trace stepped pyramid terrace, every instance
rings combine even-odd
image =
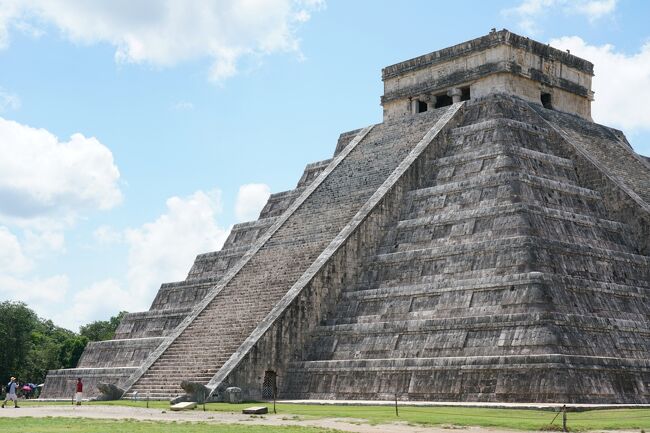
[[[308,164],[295,189],[272,194],[256,221],[235,225],[222,250],[198,255],[185,280],[162,284],[148,311],[128,314],[119,326],[114,340],[89,343],[76,369],[49,371],[42,397],[69,397],[76,377],[82,377],[90,391],[99,396],[98,383],[113,385],[113,398],[147,395],[154,399],[187,398],[223,399],[227,386],[240,387],[245,399],[282,399],[391,399],[445,401],[650,403],[650,160],[635,153],[621,131],[591,121],[593,64],[570,54],[504,30],[384,68],[383,122],[341,134],[331,159]]]

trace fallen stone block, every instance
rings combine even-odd
[[[197,407],[197,403],[195,402],[181,402],[170,406],[170,410],[175,411],[191,410]]]
[[[243,409],[242,412],[244,414],[267,414],[268,412],[268,407],[264,406],[260,406],[258,407],[251,407]]]

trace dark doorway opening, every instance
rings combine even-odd
[[[274,399],[277,395],[277,385],[276,380],[277,376],[274,370],[270,370],[265,371],[262,387],[262,398],[266,400],[270,400]]]
[[[439,108],[447,106],[452,105],[453,102],[451,97],[445,94],[440,94],[442,95],[436,95],[436,101],[435,108]]]
[[[426,102],[420,101],[418,99],[417,104],[417,113],[419,113],[426,112],[428,107]]]
[[[470,92],[470,87],[465,87],[461,88],[461,101],[466,101],[470,100],[471,95]]]
[[[553,109],[552,104],[551,94],[549,93],[543,93],[542,91],[541,96],[541,100],[543,107],[549,109]]]

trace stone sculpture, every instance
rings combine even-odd
[[[96,400],[101,401],[106,401],[119,400],[124,394],[124,390],[120,388],[113,384],[103,383],[97,383],[97,388],[100,392],[100,395],[96,397]]]

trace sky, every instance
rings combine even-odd
[[[339,133],[381,122],[382,67],[487,34],[491,28],[505,28],[588,59],[595,64],[593,116],[596,122],[622,129],[637,152],[650,156],[650,32],[650,2],[626,0],[393,1],[389,0],[0,0],[0,300],[23,301],[41,316],[73,331],[87,322],[106,319],[120,311],[147,311],[161,283],[184,280],[197,253],[219,250],[233,224],[256,218],[270,193],[293,189],[307,163],[330,158]]]

